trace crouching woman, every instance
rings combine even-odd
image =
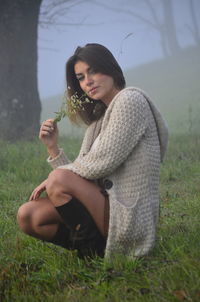
[[[78,47],[66,64],[66,76],[68,91],[68,112],[72,121],[81,120],[88,125],[78,157],[71,163],[58,144],[58,129],[55,120],[51,119],[44,121],[40,130],[39,137],[46,147],[49,155],[48,161],[53,170],[48,176],[32,193],[29,201],[22,205],[19,209],[17,219],[21,230],[30,236],[59,245],[70,250],[76,249],[80,257],[96,255],[110,257],[115,254],[125,254],[129,256],[142,256],[148,254],[155,244],[156,226],[159,213],[159,181],[160,165],[167,147],[168,133],[165,122],[157,109],[150,99],[142,90],[132,87],[125,88],[125,80],[121,69],[114,57],[107,48],[98,44],[88,44],[83,47]],[[46,197],[40,197],[42,191],[46,191]]]

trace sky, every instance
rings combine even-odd
[[[45,28],[39,25],[38,34],[38,78],[39,94],[42,99],[58,94],[62,94],[65,89],[65,64],[67,60],[73,53],[77,46],[83,46],[87,43],[99,43],[109,48],[119,63],[123,70],[125,70],[152,60],[163,57],[157,33],[140,22],[135,22],[131,15],[120,12],[116,12],[94,4],[95,1],[81,1],[78,5],[73,6],[64,17],[60,18],[60,22],[69,22],[77,25],[56,26],[56,25]],[[190,0],[174,0],[177,26],[181,43],[187,45],[191,44],[192,40],[188,33],[186,24],[187,22],[187,2]],[[115,7],[120,7],[120,3],[126,3],[125,9],[134,8],[130,0],[115,0]],[[113,0],[103,0],[98,2],[112,6]],[[146,8],[141,6],[142,13],[145,17],[149,17]],[[43,6],[48,3],[49,0],[43,0]],[[159,4],[159,0],[153,0],[154,4]],[[196,0],[198,10],[200,0]]]

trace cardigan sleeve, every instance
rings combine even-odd
[[[121,93],[115,101],[113,106],[111,103],[107,110],[106,115],[109,115],[107,124],[104,130],[103,124],[102,129],[97,146],[92,150],[91,150],[84,156],[79,157],[71,164],[61,166],[58,168],[68,169],[87,179],[96,179],[101,178],[111,173],[119,166],[123,163],[138,143],[145,132],[147,127],[147,120],[145,112],[146,112],[147,104],[142,94],[135,92]]]
[[[47,161],[53,169],[56,169],[58,166],[63,165],[70,163],[70,161],[65,154],[62,148],[59,149],[59,154],[54,158],[49,157],[48,156]]]

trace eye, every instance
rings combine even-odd
[[[85,76],[81,75],[76,77],[79,82],[83,80],[85,78],[83,77]]]

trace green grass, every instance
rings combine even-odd
[[[200,137],[192,135],[171,135],[167,157],[161,168],[161,213],[158,228],[156,245],[152,253],[147,257],[133,261],[123,258],[117,258],[111,265],[98,258],[85,261],[78,259],[75,252],[70,252],[51,244],[44,243],[21,233],[16,223],[16,213],[19,206],[26,201],[34,187],[48,175],[50,169],[45,161],[46,155],[45,149],[38,141],[32,142],[21,142],[17,144],[0,143],[0,239],[0,301],[12,302],[44,301],[60,302],[71,301],[111,302],[132,301],[144,301],[148,302],[167,301],[200,301],[200,246],[199,242],[200,224],[200,209],[199,205],[200,197]],[[80,145],[78,140],[68,138],[61,140],[61,144],[72,159],[76,156]]]

